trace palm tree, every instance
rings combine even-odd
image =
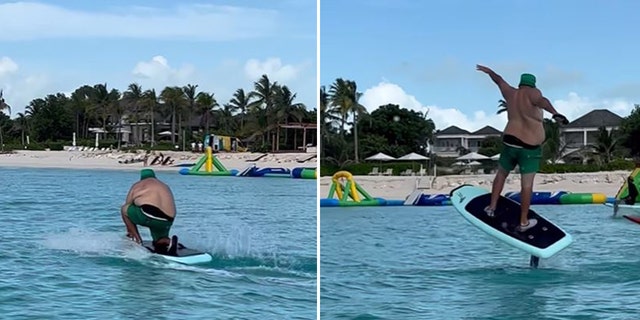
[[[140,112],[143,102],[144,94],[142,88],[139,84],[135,83],[131,83],[123,94],[123,101],[126,105],[129,115],[128,119],[129,124],[133,123],[137,124],[135,126],[131,126],[133,139],[135,144],[138,145],[140,140],[138,136],[138,125]]]
[[[277,82],[272,83],[266,74],[261,76],[261,78],[254,83],[254,90],[249,95],[249,97],[255,99],[248,107],[255,113],[258,129],[262,134],[263,140],[263,144],[271,141],[269,136],[270,130],[273,126],[273,122],[270,115],[273,113],[274,105],[275,88],[278,86]]]
[[[609,131],[604,126],[600,126],[598,130],[598,135],[595,144],[590,144],[589,147],[591,147],[599,157],[602,163],[605,164],[609,163],[612,159],[612,155],[618,144],[620,140],[616,133],[613,130]]]
[[[4,98],[3,97],[3,90],[0,90],[0,113],[2,113],[6,110],[8,110],[9,114],[11,113],[11,107],[6,103]],[[4,151],[4,144],[2,132],[2,124],[0,121],[0,151]]]
[[[283,123],[288,124],[290,120],[300,123],[304,115],[305,106],[301,103],[294,102],[297,96],[297,94],[291,92],[291,90],[285,85],[275,87],[274,103],[275,107],[274,109],[276,122],[278,126],[276,136],[277,145],[276,149],[279,150],[280,134],[280,129],[279,125]],[[286,129],[284,139],[286,144],[288,140],[287,130]]]
[[[117,89],[113,89],[109,91],[106,83],[104,84],[100,84],[94,85],[91,99],[94,106],[94,110],[97,111],[102,122],[102,129],[107,132],[107,120],[111,111],[114,101],[118,100],[120,95]]]
[[[568,145],[561,137],[559,126],[557,123],[549,119],[543,119],[543,125],[545,132],[545,140],[542,147],[543,160],[548,161],[555,163],[562,158]]]
[[[196,92],[198,85],[187,84],[187,85],[183,87],[183,91],[188,105],[188,107],[185,111],[186,115],[186,119],[189,135],[191,137],[193,129],[191,128],[192,116],[195,111],[196,99],[197,95]]]
[[[345,135],[345,127],[348,113],[351,108],[351,104],[353,103],[349,81],[341,78],[338,78],[331,86],[329,90],[329,97],[330,105],[334,108],[334,112],[340,115],[341,119],[341,134],[344,139]]]
[[[143,95],[143,104],[149,112],[150,116],[150,144],[152,148],[155,144],[155,110],[157,106],[158,102],[158,98],[155,89],[151,89],[145,91]]]
[[[240,117],[240,131],[243,131],[246,114],[251,104],[251,96],[245,93],[244,89],[241,88],[236,90],[228,104],[233,108],[234,111],[239,111]]]
[[[496,114],[499,114],[503,112],[507,111],[507,105],[506,101],[501,99],[500,101],[499,99],[498,112],[497,110]]]
[[[200,124],[204,126],[205,132],[204,130],[205,134],[209,134],[209,130],[212,116],[212,112],[215,108],[219,106],[218,102],[215,98],[213,93],[201,92],[197,94],[195,103],[196,105],[196,110],[197,114],[201,115],[203,123]]]
[[[15,129],[20,131],[21,133],[21,138],[22,144],[24,147],[25,143],[25,133],[28,129],[28,117],[23,113],[18,113],[14,123],[14,127]]]
[[[169,108],[170,108],[172,121],[171,124],[171,142],[175,145],[176,141],[175,137],[176,127],[176,116],[184,104],[185,102],[185,96],[182,87],[167,87],[161,91],[160,97]]]
[[[357,85],[355,81],[338,78],[330,88],[329,99],[331,105],[336,108],[341,116],[342,126],[342,135],[344,138],[346,132],[345,127],[346,121],[349,113],[353,113],[354,117],[353,125],[354,143],[354,159],[357,164],[359,162],[358,133],[358,129],[357,124],[358,120],[358,116],[366,112],[366,108],[360,104],[358,101],[362,94],[357,91]]]
[[[85,137],[88,131],[90,110],[91,108],[91,98],[93,90],[93,87],[85,85],[76,89],[71,95],[71,107],[75,115],[76,126],[75,130],[79,136]]]

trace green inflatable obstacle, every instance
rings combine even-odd
[[[215,176],[231,176],[236,174],[226,169],[222,163],[214,156],[213,156],[211,147],[207,147],[206,150],[205,155],[200,158],[195,164],[194,166],[188,169],[184,168],[180,170],[180,174],[185,175]]]

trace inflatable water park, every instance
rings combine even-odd
[[[424,193],[423,190],[417,189],[404,199],[388,199],[371,197],[368,192],[357,183],[351,173],[347,171],[340,171],[333,174],[332,181],[327,197],[320,199],[320,207],[327,207],[372,206],[452,206],[449,193],[436,194]],[[602,193],[573,193],[565,191],[550,191],[534,192],[532,196],[531,205],[560,205],[583,204],[600,204],[613,203],[615,199],[619,199],[627,195],[626,182],[614,197],[609,197]],[[520,192],[507,192],[504,196],[517,202],[520,202],[521,198]],[[632,176],[640,174],[640,168],[633,171]]]
[[[351,173],[346,171],[339,171],[332,176],[332,184],[330,188],[328,198],[320,199],[320,206],[323,207],[348,206],[382,206],[389,205],[391,206],[404,204],[404,200],[388,200],[381,198],[372,198],[360,185],[356,183]]]
[[[211,176],[225,176],[248,177],[266,177],[304,179],[317,179],[317,171],[315,167],[297,167],[292,169],[277,167],[268,167],[262,168],[258,167],[254,164],[247,166],[244,170],[231,169],[227,169],[213,153],[212,147],[208,146],[205,149],[205,154],[191,167],[179,169],[180,175]]]

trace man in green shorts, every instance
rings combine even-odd
[[[558,113],[548,99],[544,97],[536,86],[536,78],[531,74],[522,74],[518,88],[511,87],[503,78],[488,67],[477,65],[476,69],[487,74],[499,88],[506,103],[508,120],[503,135],[503,148],[500,155],[498,171],[493,182],[490,203],[485,209],[486,214],[492,218],[495,214],[496,207],[506,179],[510,171],[519,165],[521,176],[521,209],[520,224],[517,228],[518,232],[523,232],[537,225],[537,219],[528,219],[528,215],[533,189],[535,175],[539,170],[542,153],[541,146],[545,139],[545,133],[543,125],[543,109],[552,114],[555,121],[564,124],[568,123],[566,117]]]
[[[125,202],[121,208],[121,215],[127,229],[127,236],[140,244],[143,241],[136,226],[143,226],[148,227],[153,241],[155,252],[163,254],[176,255],[178,244],[178,238],[174,235],[170,240],[169,233],[176,214],[176,209],[173,195],[169,187],[164,183],[157,179],[153,170],[149,169],[142,169],[141,174],[140,181],[133,184],[129,191]]]

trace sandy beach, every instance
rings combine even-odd
[[[392,200],[404,199],[417,188],[421,188],[424,194],[447,194],[454,188],[462,184],[470,184],[490,189],[494,175],[452,175],[436,177],[402,176],[354,176],[354,180],[373,197],[379,197]],[[536,176],[534,191],[563,191],[575,193],[603,193],[608,196],[614,196],[628,175],[630,171],[611,171],[609,172],[581,173],[549,174],[540,174]],[[520,178],[518,174],[511,174],[508,178],[503,192],[514,191],[519,191],[520,185]],[[320,198],[326,198],[332,182],[332,177],[321,177],[320,182]]]
[[[114,151],[76,151],[17,151],[11,154],[0,154],[0,167],[52,168],[106,169],[121,170],[139,170],[144,168],[144,162],[140,161],[143,155],[142,151],[137,154]],[[303,162],[298,162],[309,158],[313,154],[301,153],[288,153],[268,154],[256,161],[252,161],[264,153],[246,153],[218,153],[214,155],[228,170],[235,169],[241,170],[254,163],[258,167],[275,167],[292,169],[298,167],[317,167],[317,162],[316,158]],[[174,160],[172,165],[147,165],[157,171],[173,171],[178,172],[181,168],[174,165],[194,163],[204,155],[200,153],[186,152],[162,151],[163,155]],[[152,155],[148,159],[149,164],[156,157]]]

